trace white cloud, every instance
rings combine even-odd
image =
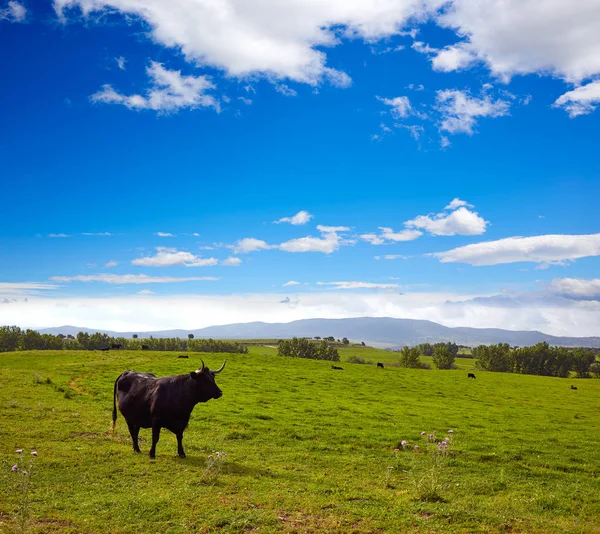
[[[154,294],[154,292],[150,290],[146,289],[147,290],[142,290],[136,293],[136,294],[141,295],[150,295]]]
[[[501,99],[493,100],[486,93],[480,98],[470,96],[467,92],[458,90],[442,90],[437,92],[436,103],[436,108],[440,115],[439,129],[453,134],[458,133],[465,133],[472,135],[478,118],[491,117],[498,117],[507,115],[509,112],[510,103]]]
[[[432,65],[434,70],[438,71],[447,72],[466,69],[474,64],[477,60],[476,55],[463,44],[458,44],[460,45],[449,46],[437,52],[437,53],[432,59]]]
[[[0,282],[0,297],[9,294],[13,295],[30,294],[34,294],[40,291],[44,291],[57,289],[59,286],[54,284],[33,282]]]
[[[11,22],[24,22],[27,17],[27,10],[20,2],[10,0],[8,3],[6,8],[0,10],[0,20],[8,20]]]
[[[162,247],[157,247],[157,252],[154,256],[135,259],[131,261],[131,265],[136,265],[150,267],[162,267],[177,266],[196,267],[213,266],[219,263],[217,259],[213,258],[203,258],[196,256],[189,252],[178,251],[174,249],[170,249]]]
[[[416,239],[422,235],[422,231],[411,229],[407,229],[396,232],[391,228],[387,227],[379,227],[380,234],[369,233],[360,235],[359,238],[373,245],[378,245],[389,244],[389,242],[398,242],[411,241]]]
[[[111,268],[118,265],[118,262],[111,260],[105,264],[105,268]]]
[[[345,232],[351,229],[342,225],[337,227],[318,225],[317,228],[322,234],[322,238],[317,238],[310,236],[290,240],[280,244],[278,248],[283,251],[295,253],[308,252],[321,252],[327,254],[334,252],[342,245],[351,243],[343,239],[338,232]]]
[[[587,114],[592,113],[600,102],[600,79],[577,88],[562,95],[554,102],[553,107],[561,107],[566,110],[571,118]]]
[[[289,223],[293,225],[302,225],[308,223],[314,216],[305,210],[302,210],[295,215],[291,217],[285,217],[273,222],[276,224],[285,223],[283,222]]]
[[[74,324],[85,327],[118,331],[143,331],[182,328],[188,330],[212,325],[251,322],[255,321],[280,322],[311,318],[390,317],[430,320],[451,327],[462,326],[519,330],[538,330],[556,335],[583,336],[600,335],[600,302],[567,299],[557,296],[535,300],[508,298],[494,302],[489,298],[495,294],[418,292],[398,294],[397,290],[365,291],[335,291],[304,292],[300,301],[294,306],[280,304],[285,294],[201,295],[148,295],[141,299],[136,295],[109,298],[63,297],[28,297],[29,302],[20,301],[7,306],[0,306],[0,324],[16,324],[22,327],[47,327]]]
[[[356,281],[340,281],[336,282],[317,282],[317,285],[323,285],[334,286],[334,289],[393,289],[398,287],[398,284],[392,283],[390,284],[380,283],[362,282]]]
[[[120,57],[115,58],[115,60],[117,63],[119,69],[121,70],[125,70],[126,59],[124,57],[120,56]]]
[[[72,236],[64,233],[51,233],[47,235],[50,238],[68,238]]]
[[[407,130],[415,141],[419,141],[425,130],[422,126],[416,125],[398,124],[394,124],[395,127]]]
[[[430,254],[433,256],[439,258],[442,263],[453,262],[468,263],[475,266],[491,265],[518,262],[543,262],[567,260],[574,260],[580,258],[600,255],[600,232],[599,234],[577,235],[545,235],[529,237],[514,237],[493,241],[478,243],[456,248],[448,251]]]
[[[253,238],[245,238],[236,242],[232,247],[235,253],[247,253],[255,251],[272,249],[274,247],[266,243],[265,241]]]
[[[220,265],[227,266],[239,266],[242,262],[241,258],[235,257],[229,257],[224,260],[220,260]]]
[[[276,84],[275,86],[275,90],[281,94],[285,96],[292,97],[297,96],[297,91],[296,91],[285,84]]]
[[[537,264],[534,268],[534,270],[546,270],[554,266],[566,267],[570,265],[571,265],[572,262],[568,260],[557,260],[553,261],[549,261]]]
[[[394,254],[390,254],[388,255],[378,256],[374,256],[374,259],[378,260],[382,259],[387,260],[406,259],[408,259],[408,256]]]
[[[600,279],[585,279],[563,278],[553,279],[548,285],[548,290],[553,293],[563,296],[570,299],[579,300],[600,300]]]
[[[381,245],[385,243],[385,240],[380,236],[376,234],[372,233],[367,233],[369,234],[363,234],[359,236],[360,238],[361,239],[373,245]]]
[[[238,101],[239,100],[245,104],[248,105],[252,105],[253,101],[254,100],[244,97],[238,97]]]
[[[94,232],[96,233],[90,232],[83,232],[82,235],[87,236],[112,236],[115,234],[108,232]]]
[[[458,198],[454,198],[444,209],[445,210],[454,210],[458,208],[463,207],[473,208],[474,206],[465,201]]]
[[[462,235],[479,235],[484,233],[489,222],[485,220],[476,213],[464,207],[460,207],[451,213],[442,213],[432,216],[419,216],[412,220],[406,221],[405,226],[424,229],[433,235],[443,236]]]
[[[386,105],[390,106],[391,110],[390,112],[393,118],[398,119],[406,118],[415,112],[410,102],[409,98],[405,96],[401,96],[390,99],[379,97],[376,98]]]
[[[102,282],[110,284],[137,284],[160,283],[174,283],[192,281],[215,281],[220,279],[215,277],[172,277],[166,276],[158,277],[154,277],[142,274],[133,274],[117,275],[102,273],[103,274],[89,275],[61,276],[56,276],[50,277],[50,280],[58,282],[70,282],[74,281],[81,282]]]
[[[390,228],[386,227],[379,227],[383,238],[394,242],[398,242],[411,241],[416,239],[422,235],[422,232],[416,230],[408,229],[395,232]]]
[[[124,105],[130,109],[139,110],[148,109],[161,112],[175,112],[183,108],[212,107],[219,111],[219,105],[215,97],[206,93],[216,87],[208,76],[183,76],[180,71],[169,70],[159,63],[152,61],[146,72],[151,80],[152,84],[145,97],[137,94],[127,96],[119,93],[109,85],[104,85],[101,91],[94,94],[90,97],[93,102]]]
[[[577,82],[600,73],[600,11],[597,0],[575,0],[568,2],[559,0],[543,1],[510,0],[477,2],[470,0],[453,0],[437,21],[442,26],[454,29],[464,40],[458,45],[465,53],[475,56],[485,63],[494,74],[505,79],[517,74],[552,74],[573,82]]]
[[[54,7],[61,17],[65,17],[67,9],[80,7],[85,16],[95,11],[117,10],[123,14],[136,16],[148,23],[153,41],[182,52],[188,62],[215,67],[224,70],[228,76],[244,78],[254,75],[261,75],[278,80],[286,79],[316,85],[326,80],[336,86],[348,86],[349,76],[327,66],[326,50],[342,42],[342,38],[353,38],[371,42],[395,35],[402,35],[405,24],[414,17],[419,17],[443,4],[442,0],[334,0],[326,1],[298,0],[291,2],[276,0],[251,1],[237,0],[190,2],[186,0],[172,0],[168,3],[158,0],[54,0]]]
[[[159,237],[175,237],[175,235],[171,233],[163,232],[157,232],[153,235],[155,235]]]
[[[451,145],[451,143],[447,137],[443,136],[441,136],[440,141],[440,145],[443,150]]]
[[[300,285],[301,283],[297,281],[292,280],[287,282],[282,286],[284,287],[296,285]]]

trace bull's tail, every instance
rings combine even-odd
[[[113,434],[115,428],[117,416],[116,396],[117,390],[117,384],[122,375],[119,375],[114,384],[113,397],[113,402],[112,423],[110,433]]]

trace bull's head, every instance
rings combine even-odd
[[[191,373],[191,377],[195,381],[197,397],[198,402],[206,402],[211,399],[216,399],[221,397],[223,393],[216,384],[214,376],[222,371],[225,367],[226,361],[224,361],[221,367],[217,370],[211,370],[205,366],[203,360],[201,360],[202,364],[201,368]]]

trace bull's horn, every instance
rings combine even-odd
[[[225,359],[221,367],[217,370],[211,371],[213,374],[217,374],[221,372],[225,367],[226,363],[226,361]]]
[[[202,366],[202,367],[195,372],[197,373],[202,373],[205,369],[205,365],[203,360],[201,358]]]

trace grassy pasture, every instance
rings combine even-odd
[[[177,353],[141,352],[25,352],[0,354],[0,532],[15,532],[14,516],[22,495],[14,486],[16,477],[11,471],[16,448],[39,451],[32,477],[30,530],[37,532],[85,533],[284,532],[600,532],[600,381],[477,372],[477,380],[468,380],[464,371],[413,370],[350,364],[344,361],[354,348],[340,350],[344,371],[332,371],[330,362],[278,358],[269,347],[252,347],[248,355],[227,355],[227,369],[217,377],[224,397],[196,407],[184,439],[188,459],[177,458],[175,436],[163,430],[155,462],[132,451],[126,424],[119,413],[115,435],[109,436],[114,379],[125,369],[153,372],[160,376],[193,371],[201,356],[213,369],[221,364],[222,355],[190,354],[190,359],[177,359]],[[424,453],[421,430],[444,436],[449,428],[456,432],[447,458]],[[394,361],[393,353],[362,348],[359,355],[375,361]],[[403,439],[423,450],[392,451]],[[142,430],[140,445],[145,454],[149,448],[150,430]],[[225,459],[207,458],[215,451],[227,453]]]

